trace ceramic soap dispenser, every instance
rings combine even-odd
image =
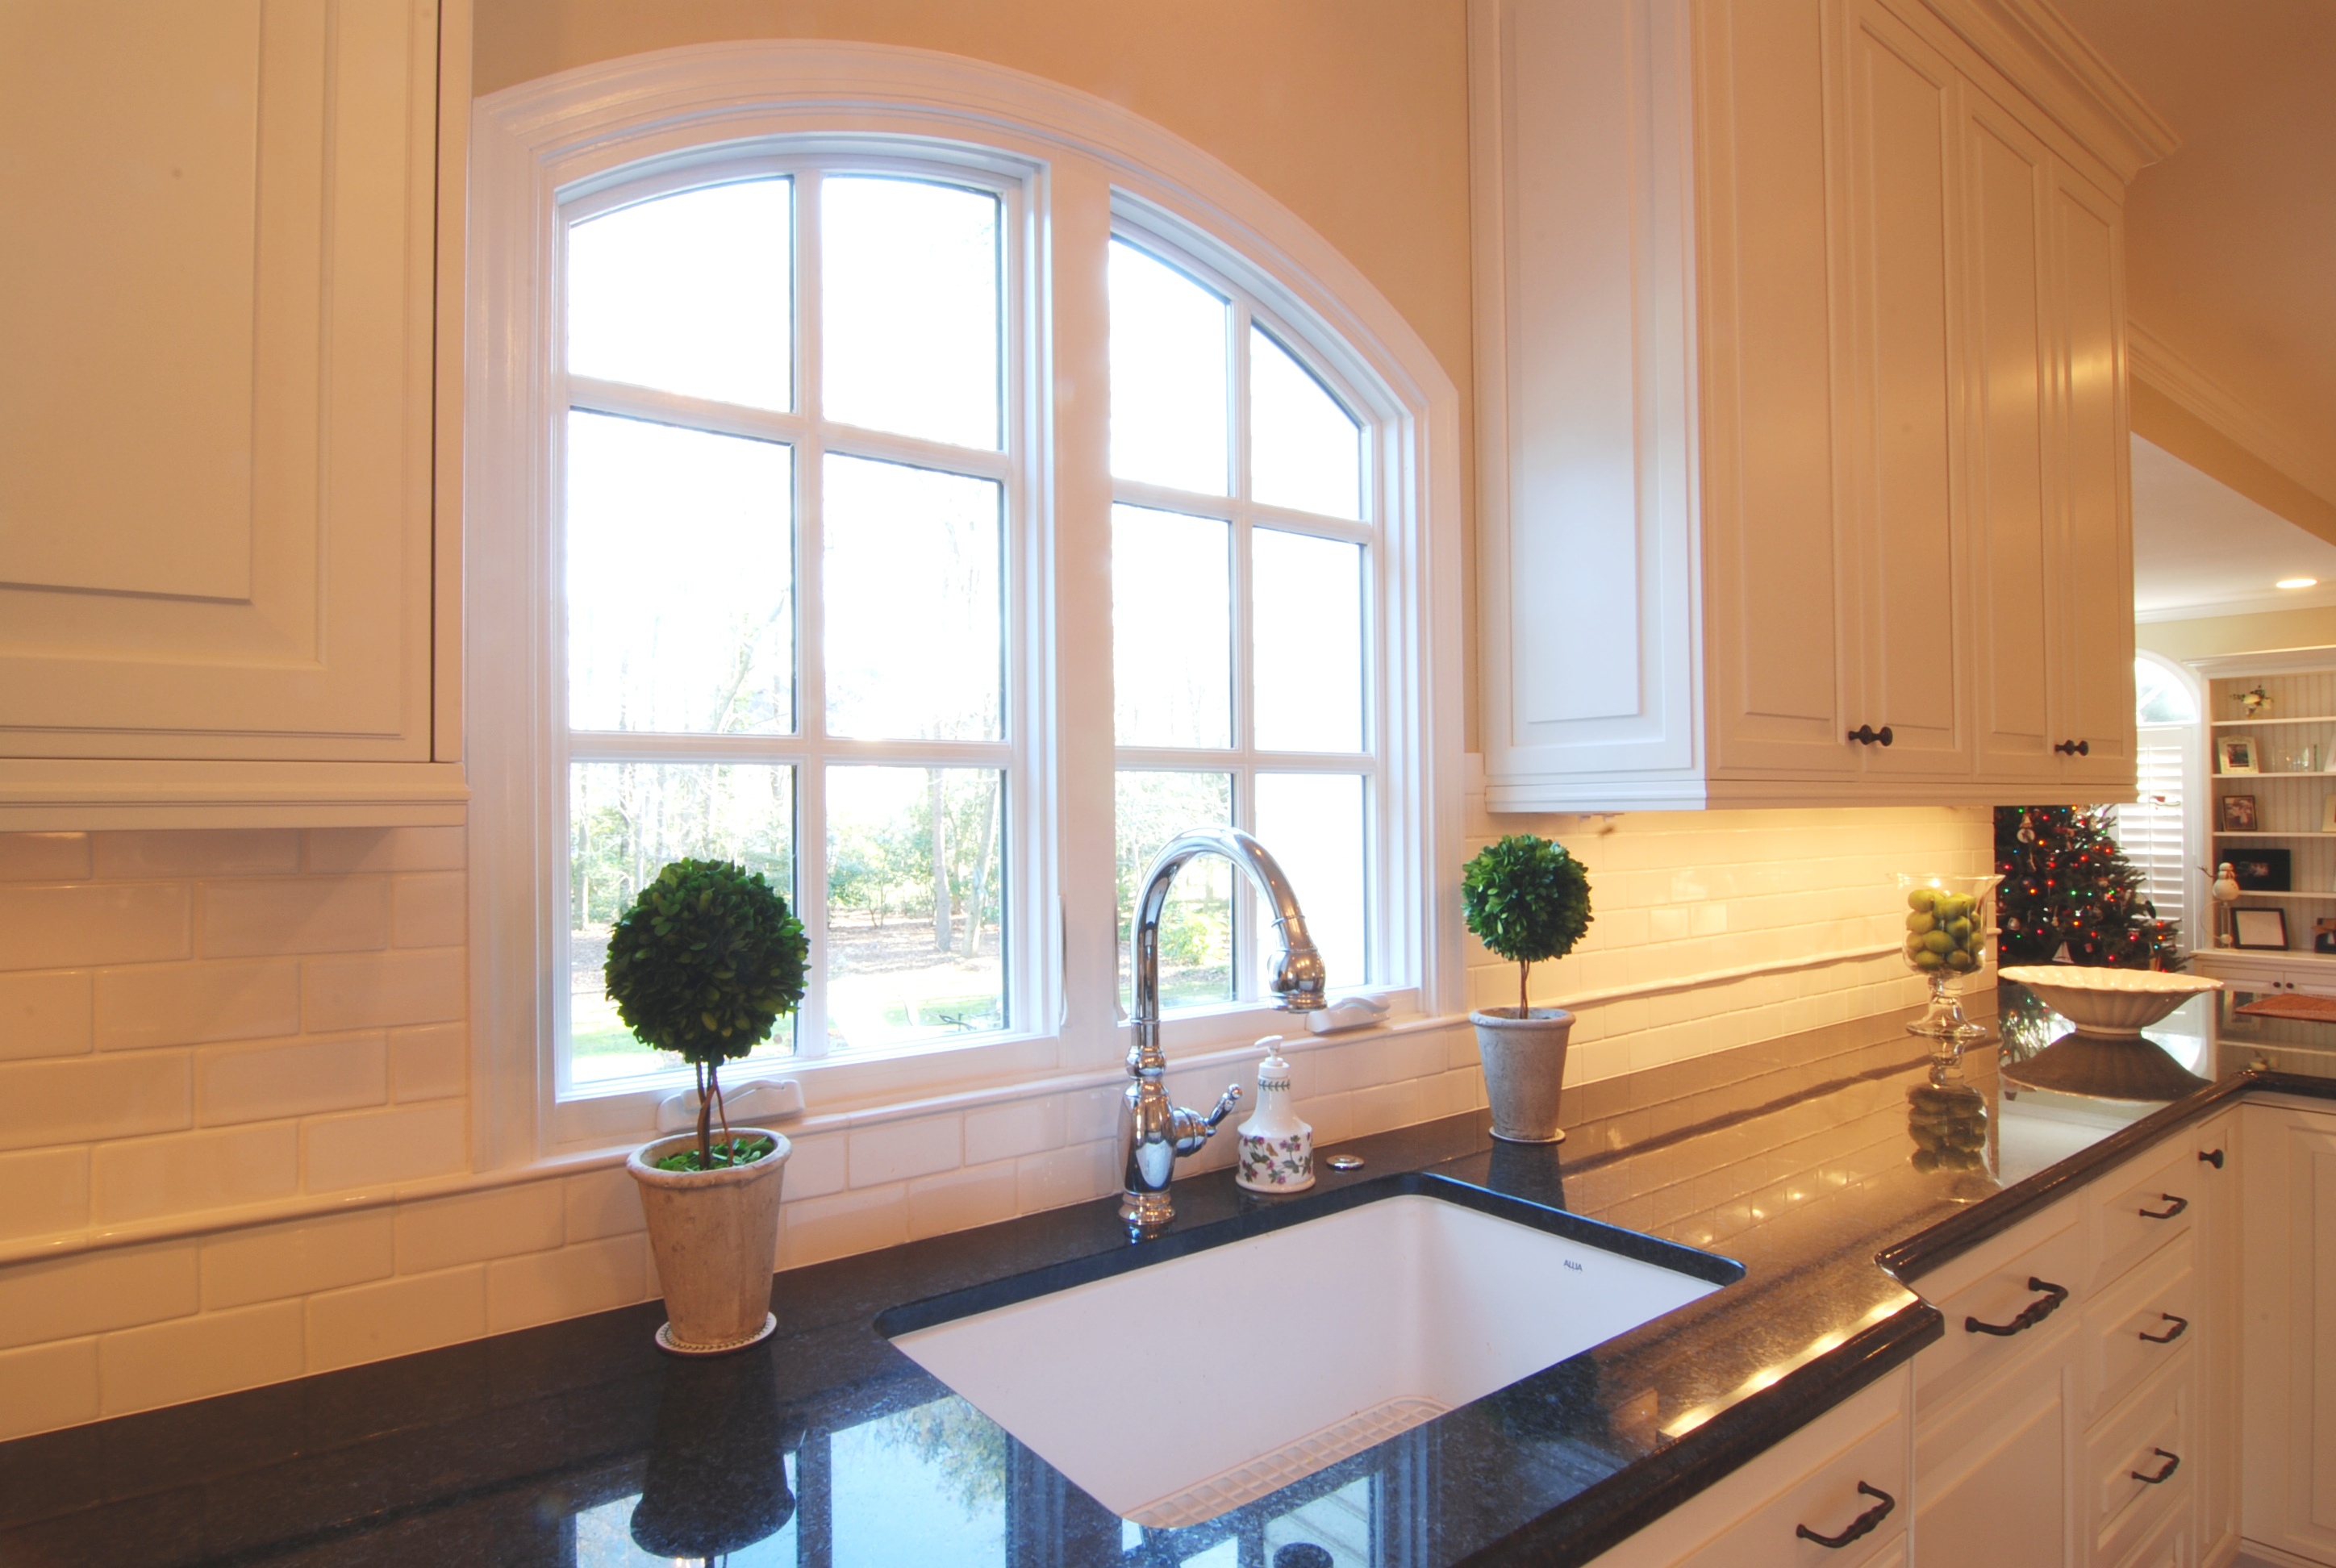
[[[1257,1111],[1239,1126],[1238,1184],[1250,1190],[1267,1193],[1292,1193],[1312,1186],[1312,1128],[1296,1115],[1291,1105],[1290,1065],[1279,1053],[1281,1036],[1268,1036],[1256,1043],[1268,1053],[1259,1066]]]

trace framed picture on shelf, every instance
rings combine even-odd
[[[2292,891],[2292,851],[2284,848],[2250,848],[2229,856],[2239,887],[2244,891],[2282,892]]]
[[[2336,918],[2321,917],[2314,920],[2312,948],[2315,953],[2336,955]]]
[[[2242,949],[2284,950],[2288,946],[2284,911],[2281,909],[2234,907],[2232,911],[2234,933],[2234,946]]]
[[[2253,737],[2234,735],[2217,738],[2217,772],[2225,774],[2253,774],[2259,772],[2257,747]]]
[[[2323,807],[2320,832],[2324,833],[2336,833],[2336,793],[2323,795]]]
[[[2256,797],[2252,794],[2226,794],[2220,798],[2221,829],[2227,833],[2253,833],[2257,827]],[[2331,810],[2336,808],[2336,794],[2328,797]]]

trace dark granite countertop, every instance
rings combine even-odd
[[[1940,1316],[1876,1261],[1910,1279],[2172,1128],[2255,1088],[2336,1095],[2336,1027],[2239,1018],[2204,998],[2154,1033],[2171,1059],[2216,1081],[2170,1104],[2106,1100],[2012,1084],[2055,1029],[2023,993],[2004,986],[2003,1046],[1975,1048],[1962,1070],[1988,1117],[1971,1159],[1928,1158],[1937,1120],[1909,1092],[1928,1088],[1926,1055],[1892,1017],[1837,1026],[1571,1090],[1565,1144],[1552,1150],[1492,1144],[1481,1114],[1354,1141],[1368,1166],[1278,1204],[1306,1205],[1395,1173],[1425,1172],[1740,1261],[1743,1279],[1637,1329],[1200,1526],[1149,1532],[1114,1516],[884,1340],[874,1320],[896,1306],[1126,1249],[1109,1199],[785,1273],[774,1283],[779,1336],[732,1359],[684,1363],[652,1349],[655,1304],[0,1445],[0,1564],[560,1564],[590,1568],[721,1555],[735,1565],[1173,1564],[1217,1568],[1585,1562],[1937,1339]],[[1176,1233],[1204,1241],[1254,1230],[1267,1206],[1219,1172],[1178,1180]],[[1131,1421],[1236,1419],[1239,1412],[1183,1408],[1164,1375],[1095,1392],[1129,1404]]]

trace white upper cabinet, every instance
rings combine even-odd
[[[0,254],[0,827],[184,822],[446,820],[462,794],[451,745],[433,748],[433,307],[437,243],[440,14],[434,0],[78,0],[0,6],[0,201],[12,234]]]
[[[2126,180],[2172,143],[2115,80],[2068,66],[2087,54],[2048,11],[2018,0],[1472,0],[1484,761],[1494,809],[1577,810],[1698,805],[2092,801],[2133,785],[2130,532],[2126,476],[2120,200]]]

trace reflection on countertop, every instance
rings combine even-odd
[[[1942,1082],[1899,1016],[1838,1025],[1572,1089],[1562,1147],[1494,1145],[1479,1114],[1357,1141],[1370,1164],[1352,1177],[1325,1172],[1319,1191],[1421,1169],[1740,1260],[1747,1278],[1661,1319],[1199,1526],[1150,1531],[1114,1516],[882,1339],[872,1321],[884,1308],[1125,1246],[1110,1199],[779,1275],[774,1291],[781,1335],[742,1355],[701,1364],[662,1358],[649,1345],[653,1304],[0,1446],[0,1564],[203,1563],[615,1565],[684,1561],[832,1565],[1180,1564],[1187,1568],[1426,1568],[1465,1559],[1582,1563],[1636,1527],[1699,1475],[1728,1469],[1936,1337],[1939,1317],[1874,1260],[2027,1177],[2090,1151],[2163,1106],[2020,1087],[2005,1080],[2058,1032],[2030,998],[2003,987],[2007,1047],[1981,1047]],[[2219,1077],[2258,1063],[2336,1080],[2336,1027],[2225,1017],[2204,998],[2149,1032],[2173,1067]],[[1178,1233],[1235,1229],[1262,1203],[1222,1173],[1180,1180]],[[1172,1402],[1154,1419],[1240,1421],[1240,1408],[1184,1409]],[[1158,1368],[1150,1386],[1173,1391],[1176,1368]]]

